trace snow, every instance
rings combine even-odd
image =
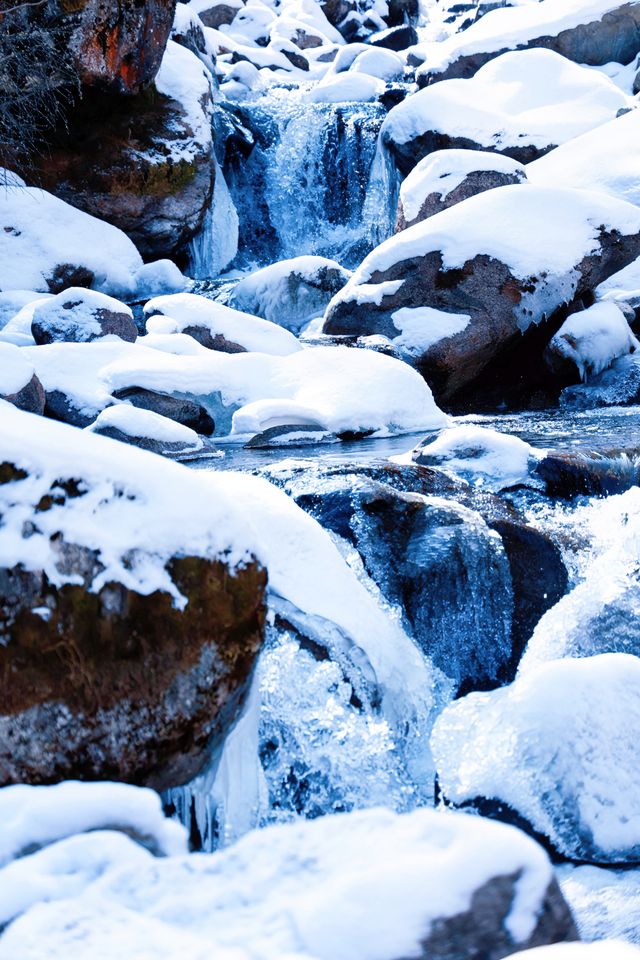
[[[443,794],[455,804],[481,796],[506,803],[518,812],[564,856],[571,859],[616,863],[637,861],[640,850],[640,803],[636,757],[640,726],[640,659],[627,654],[613,653],[579,659],[556,660],[533,668],[507,687],[487,693],[472,693],[448,706],[435,724],[431,744]]]
[[[86,783],[71,780],[52,786],[14,785],[0,789],[0,816],[3,826],[0,842],[0,865],[4,866],[10,861],[63,838],[79,833],[101,829],[131,831],[164,855],[175,855],[187,852],[186,834],[180,824],[165,818],[158,794],[151,790],[114,782]]]
[[[0,342],[0,395],[4,397],[18,393],[34,377],[35,369],[33,365],[19,348],[13,344]]]
[[[197,451],[203,444],[197,433],[193,430],[168,418],[151,411],[136,407],[126,403],[106,407],[87,429],[93,432],[99,432],[106,429],[117,430],[130,437],[151,439],[172,444],[180,444]]]
[[[598,300],[629,303],[633,306],[640,305],[640,257],[607,279],[596,288],[595,295]]]
[[[143,264],[135,274],[135,292],[137,300],[149,297],[169,294],[182,291],[191,282],[182,273],[173,261],[165,259]]]
[[[368,102],[376,100],[385,91],[385,84],[383,80],[364,72],[349,72],[328,76],[307,92],[306,97],[312,103],[339,103]]]
[[[550,342],[551,350],[575,364],[583,382],[605,370],[618,358],[626,354],[634,352],[640,345],[631,330],[625,316],[614,302],[599,302],[589,308],[571,315],[562,325]]]
[[[640,149],[640,111],[636,109],[564,144],[538,160],[527,165],[527,175],[531,183],[546,187],[573,187],[598,191],[640,206],[640,184],[634,159]]]
[[[450,79],[430,86],[407,98],[390,112],[384,124],[382,135],[385,142],[406,143],[430,131],[441,132],[452,138],[462,137],[496,151],[533,146],[541,150],[563,143],[614,118],[619,109],[630,106],[632,102],[611,80],[600,73],[575,64],[551,50],[533,49],[506,53],[487,63],[470,79]]]
[[[638,869],[625,870],[605,869],[594,866],[576,866],[567,864],[559,867],[556,872],[563,894],[573,913],[582,939],[590,941],[613,937],[633,943],[640,944],[640,873]]]
[[[405,218],[409,222],[417,217],[426,198],[435,192],[443,200],[459,186],[471,172],[493,171],[512,176],[519,176],[526,181],[526,168],[518,162],[499,154],[473,150],[446,149],[432,153],[418,163],[404,180],[400,189],[400,199]]]
[[[211,80],[210,75],[200,60],[193,52],[174,41],[169,40],[155,82],[158,92],[178,102],[184,112],[184,124],[190,135],[167,141],[167,148],[174,163],[190,163],[205,150],[210,149],[212,141],[211,116]],[[167,158],[164,154],[158,157],[159,162],[166,163]]]
[[[117,296],[128,296],[135,288],[135,277],[142,266],[142,259],[134,245],[122,231],[71,206],[43,190],[31,187],[17,187],[0,191],[0,221],[3,228],[0,232],[0,290],[31,290],[49,293],[49,283],[59,266],[68,264],[85,268],[94,274],[93,288]]]
[[[401,57],[393,51],[382,48],[370,48],[358,54],[350,68],[351,72],[366,74],[388,82],[402,78],[404,70],[404,63]]]
[[[449,428],[441,432],[436,439],[415,449],[412,457],[416,462],[430,466],[435,466],[456,477],[462,478],[475,486],[497,491],[524,481],[528,478],[530,470],[545,452],[537,450],[519,438],[493,430],[472,425],[466,425]]]
[[[441,212],[401,232],[383,243],[368,255],[336,299],[351,299],[359,284],[368,284],[375,273],[384,272],[403,261],[441,250],[444,269],[462,267],[465,262],[482,253],[506,264],[516,278],[525,279],[542,272],[559,275],[568,274],[585,256],[598,250],[601,228],[616,229],[624,236],[640,232],[640,211],[630,204],[591,191],[546,188],[526,185],[511,185],[487,191]]]
[[[454,314],[428,307],[406,307],[395,311],[391,315],[394,324],[400,332],[399,336],[393,338],[394,345],[403,350],[410,356],[419,356],[431,346],[442,339],[453,336],[466,328],[471,320],[470,316],[466,314]]]
[[[61,390],[87,415],[94,415],[110,403],[113,391],[134,386],[198,398],[205,404],[219,393],[223,407],[234,412],[232,433],[258,432],[276,425],[310,423],[332,433],[374,431],[380,435],[435,429],[446,424],[447,419],[434,403],[430,389],[419,374],[401,361],[370,351],[338,347],[309,348],[282,358],[260,353],[225,354],[214,351],[178,355],[144,346],[145,337],[140,344],[107,341],[85,344],[55,344],[25,349],[46,391]],[[219,433],[224,432],[224,421],[220,421]],[[212,411],[217,424],[219,409]]]
[[[620,0],[563,0],[562,4],[554,0],[542,0],[542,2],[495,10],[482,17],[461,34],[456,34],[440,43],[430,42],[411,48],[425,63],[424,69],[430,74],[442,72],[460,57],[487,52],[494,53],[522,46],[541,37],[553,37],[580,24],[585,24],[600,20],[606,13],[620,7]]]
[[[240,280],[233,290],[231,302],[237,308],[263,317],[295,332],[299,331],[306,323],[322,314],[338,284],[348,280],[350,273],[342,268],[336,261],[319,256],[306,255],[273,263]]]
[[[504,923],[517,944],[531,935],[553,873],[548,860],[539,847],[516,829],[474,817],[424,810],[401,816],[379,809],[272,827],[250,834],[229,850],[218,854],[131,862],[124,853],[119,868],[106,863],[113,850],[93,854],[102,871],[95,880],[60,870],[62,885],[75,885],[75,896],[35,906],[12,924],[0,941],[0,957],[27,960],[78,960],[92,955],[107,960],[121,956],[165,958],[178,956],[234,958],[259,957],[263,960],[391,960],[418,955],[434,921],[462,913],[470,907],[473,894],[495,876],[515,876],[515,897]],[[55,870],[55,854],[49,860]]]
[[[240,345],[249,351],[255,351],[267,354],[283,356],[299,351],[301,347],[294,335],[277,324],[234,309],[201,296],[188,293],[154,298],[145,305],[144,311],[146,316],[150,318],[159,313],[175,321],[174,330],[182,332],[191,327],[200,327],[210,331],[212,338],[219,334],[227,340]]]
[[[568,943],[548,945],[531,950],[523,951],[517,954],[524,960],[640,960],[640,950],[630,944],[619,941],[607,940],[596,943]]]
[[[4,328],[21,309],[36,300],[43,299],[43,295],[34,291],[14,290],[0,293],[0,334]]]
[[[83,288],[71,287],[52,298],[32,304],[32,320],[46,328],[50,328],[54,339],[80,342],[100,338],[103,333],[101,318],[102,311],[124,315],[133,321],[132,309],[120,301],[101,293]]]

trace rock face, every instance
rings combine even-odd
[[[108,296],[81,288],[70,288],[49,300],[40,301],[34,308],[31,329],[36,344],[42,344],[58,342],[88,342],[109,335],[114,335],[128,342],[134,342],[138,336],[131,309],[124,304]]]
[[[397,215],[396,232],[403,230],[469,198],[490,189],[527,182],[526,168],[515,160],[482,151],[449,149],[432,153],[419,162],[410,172],[401,185]]]
[[[45,402],[45,392],[32,364],[27,360],[18,347],[10,343],[2,342],[0,346],[0,400],[6,401],[18,408],[27,412],[43,415]]]
[[[210,124],[211,94],[207,70],[190,50],[170,41],[162,68],[153,87],[135,97],[124,99],[87,97],[80,102],[69,119],[68,128],[53,146],[37,172],[43,185],[70,204],[118,227],[128,235],[146,259],[184,256],[188,243],[200,228],[213,192],[214,173]]]
[[[614,207],[614,201],[593,193],[510,186],[484,192],[396,235],[372,252],[327,308],[322,332],[353,337],[376,334],[405,345],[413,363],[427,379],[438,402],[460,410],[503,402],[533,403],[538,390],[557,393],[563,384],[552,379],[543,361],[543,349],[564,318],[555,311],[591,291],[618,265],[633,260],[640,245],[640,211],[626,202]],[[548,258],[552,249],[562,256]]]
[[[67,779],[113,779],[163,788],[190,780],[205,762],[212,738],[226,734],[244,698],[263,634],[266,573],[253,558],[232,568],[220,548],[208,547],[196,530],[214,522],[201,516],[209,492],[196,490],[186,469],[92,435],[14,412],[12,419],[3,411],[5,449],[15,450],[21,432],[29,437],[29,469],[12,454],[0,467],[0,512],[3,518],[0,577],[0,742],[0,783],[47,783]],[[161,503],[180,480],[189,505],[163,509]],[[74,462],[74,471],[60,471],[64,457]],[[144,542],[136,542],[139,529],[145,529]]]

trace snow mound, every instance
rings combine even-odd
[[[412,454],[412,459],[418,464],[437,467],[476,486],[497,491],[526,480],[532,467],[544,454],[518,438],[489,429],[465,424],[442,431],[436,439],[418,447]]]
[[[631,944],[620,941],[607,940],[595,943],[577,943],[555,944],[520,952],[516,955],[524,960],[640,960],[640,950]]]
[[[135,246],[122,231],[79,210],[43,190],[30,187],[14,187],[0,190],[0,219],[3,228],[0,232],[0,291],[31,289],[40,292],[54,292],[77,281],[80,271],[91,288],[119,297],[131,295],[136,286],[136,275],[143,265],[142,259]]]
[[[526,942],[535,930],[553,875],[548,859],[537,845],[515,829],[477,818],[422,809],[402,817],[381,809],[271,827],[248,835],[228,851],[214,855],[131,862],[106,870],[92,883],[90,877],[79,877],[75,897],[33,907],[11,925],[0,941],[0,957],[77,960],[95,955],[112,960],[126,943],[128,956],[150,956],[166,958],[181,956],[240,960],[250,955],[268,960],[389,960],[420,955],[435,923],[471,910],[474,894],[496,877],[514,877],[514,895],[505,917],[487,917],[498,931],[503,924],[515,944]]]
[[[527,176],[532,184],[547,187],[572,187],[598,191],[640,206],[640,184],[634,159],[640,150],[640,111],[636,108],[624,115],[571,140],[534,162],[527,165]]]
[[[411,221],[417,218],[427,196],[436,193],[443,200],[458,187],[470,173],[483,171],[496,172],[519,177],[526,181],[526,171],[524,166],[515,160],[499,154],[475,150],[449,149],[434,152],[420,161],[403,181],[400,190],[400,200],[406,221]]]
[[[194,430],[152,411],[136,407],[126,403],[111,406],[102,411],[88,429],[92,432],[101,433],[108,431],[116,431],[128,437],[168,444],[170,448],[175,445],[187,449],[197,450],[202,447],[202,441]]]
[[[174,321],[172,330],[165,326],[164,332],[190,333],[199,329],[208,332],[212,341],[219,337],[248,351],[284,356],[298,351],[302,348],[292,333],[277,324],[231,308],[198,295],[187,293],[181,293],[170,296],[156,297],[145,304],[145,317],[152,318],[158,313]],[[146,330],[150,330],[148,320]]]
[[[548,349],[554,354],[575,364],[583,382],[611,366],[616,359],[626,354],[633,353],[640,345],[629,327],[626,317],[617,305],[611,302],[600,302],[583,311],[573,314],[565,321],[549,343]]]
[[[16,394],[29,383],[35,373],[35,367],[18,347],[10,343],[0,342],[0,396],[6,397]]]
[[[512,685],[489,693],[473,693],[447,706],[435,725],[431,744],[443,794],[455,805],[480,798],[508,805],[538,833],[547,837],[558,853],[570,859],[604,863],[636,862],[640,854],[640,797],[636,759],[640,725],[640,658],[620,653],[577,659],[564,659],[546,663],[518,677]]]
[[[364,72],[355,72],[350,71],[334,76],[328,76],[310,89],[306,95],[308,101],[315,103],[330,103],[369,102],[377,99],[385,91],[385,84],[383,80]]]
[[[614,274],[598,286],[595,291],[596,298],[605,302],[610,301],[630,304],[634,309],[640,305],[640,257]]]
[[[388,82],[402,78],[404,70],[404,63],[401,57],[393,51],[382,48],[369,48],[358,54],[350,68],[351,72],[366,74]]]
[[[32,334],[38,343],[61,341],[84,342],[101,338],[106,335],[115,335],[132,343],[136,339],[137,333],[130,307],[118,300],[95,291],[72,287],[52,298],[32,304]]]
[[[638,944],[640,940],[640,869],[607,869],[591,866],[576,866],[567,864],[557,868],[556,873],[564,895],[576,919],[581,938],[588,941],[616,938]],[[606,960],[616,954],[609,954],[602,960]]]
[[[420,307],[405,307],[395,311],[391,315],[394,326],[399,330],[399,335],[390,340],[407,358],[419,356],[439,341],[463,331],[470,324],[471,317],[466,314],[456,314],[422,306]]]
[[[499,152],[515,151],[518,156],[526,147],[544,151],[582,134],[614,118],[619,109],[630,106],[632,101],[608,78],[599,72],[577,65],[551,50],[531,49],[506,53],[487,63],[470,79],[446,80],[417,92],[392,109],[383,125],[382,142],[404,144],[428,133],[444,134],[453,140],[462,139]]]
[[[0,293],[0,333],[11,320],[15,316],[26,306],[36,300],[43,299],[43,295],[34,291],[29,291],[14,290]]]

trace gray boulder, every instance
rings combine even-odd
[[[109,335],[114,335],[128,342],[134,342],[137,337],[137,330],[131,309],[127,305],[104,294],[82,288],[72,287],[50,299],[40,302],[34,307],[31,327],[31,331],[36,344],[46,344],[58,342],[73,342],[80,343],[93,341]]]

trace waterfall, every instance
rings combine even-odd
[[[277,89],[249,104],[219,106],[217,111],[232,112],[239,127],[249,134],[250,152],[226,148],[224,173],[240,220],[238,266],[259,266],[307,253],[329,257],[348,267],[356,266],[371,248],[393,232],[397,196],[396,173],[378,146],[378,134],[386,112],[380,103],[314,103],[306,101],[304,90]]]
[[[237,254],[239,223],[238,216],[222,170],[214,159],[215,172],[214,189],[211,203],[206,212],[202,228],[191,242],[189,252],[189,266],[187,272],[193,279],[202,280],[215,277],[231,263]]]

